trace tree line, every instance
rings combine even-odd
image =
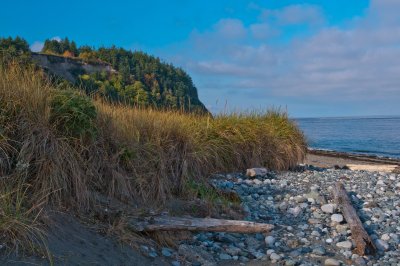
[[[101,62],[110,64],[117,72],[101,72],[88,74],[78,70],[73,73],[77,79],[77,86],[83,88],[88,93],[95,93],[100,95],[106,99],[113,101],[123,102],[127,104],[143,106],[153,106],[159,108],[168,108],[195,111],[198,112],[208,112],[205,107],[198,98],[197,90],[191,78],[183,69],[164,62],[157,57],[152,56],[140,51],[132,51],[114,46],[96,48],[86,45],[78,47],[75,42],[66,38],[60,40],[52,39],[45,40],[41,53],[57,55],[78,59],[90,63],[96,63]],[[13,39],[11,38],[0,38],[0,50],[7,50],[10,56],[30,55],[29,45],[24,39],[17,37]]]

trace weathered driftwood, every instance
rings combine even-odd
[[[163,231],[178,231],[182,230],[191,231],[204,231],[221,232],[244,233],[262,233],[271,231],[274,227],[273,225],[246,221],[205,218],[186,218],[178,217],[160,216],[158,217],[152,217],[143,221],[134,221],[130,223],[130,228],[135,231],[140,232]]]
[[[351,203],[351,201],[344,186],[342,182],[337,182],[333,191],[334,198],[337,204],[341,209],[344,217],[349,225],[352,235],[353,240],[355,241],[356,247],[355,251],[358,255],[362,256],[366,254],[373,254],[376,252],[376,248],[373,242],[368,234],[365,230],[356,212]]]

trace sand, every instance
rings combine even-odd
[[[399,170],[400,160],[387,158],[381,158],[372,156],[356,155],[348,154],[344,153],[321,151],[310,151],[306,158],[305,163],[319,167],[326,168],[332,168],[336,166],[342,167],[346,166],[353,170],[375,171],[380,172],[394,172]]]

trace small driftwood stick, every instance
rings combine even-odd
[[[334,198],[337,204],[342,210],[343,215],[349,226],[352,234],[352,238],[354,239],[356,246],[355,252],[359,255],[362,256],[366,254],[373,254],[376,252],[376,248],[373,242],[368,234],[365,230],[355,210],[352,205],[351,201],[344,186],[342,182],[337,182],[333,191]]]
[[[274,227],[273,225],[246,221],[203,218],[193,218],[171,217],[165,216],[167,217],[153,217],[145,221],[131,222],[130,225],[131,229],[138,232],[163,231],[179,231],[183,230],[190,231],[204,231],[221,232],[244,233],[259,233],[271,231]]]

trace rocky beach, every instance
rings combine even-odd
[[[243,207],[247,214],[246,220],[276,225],[274,230],[268,234],[199,233],[194,235],[191,240],[181,242],[176,251],[164,248],[159,255],[174,259],[171,265],[365,265],[399,265],[400,259],[399,246],[400,184],[399,175],[393,173],[358,171],[319,168],[311,166],[303,166],[297,171],[277,173],[269,172],[265,175],[250,178],[242,174],[219,175],[211,181],[215,186],[223,190],[236,192],[241,198]],[[340,210],[333,201],[332,190],[338,180],[342,181],[365,228],[373,240],[378,251],[375,255],[359,256],[352,252],[355,244],[348,226]],[[152,256],[158,256],[155,251]]]

